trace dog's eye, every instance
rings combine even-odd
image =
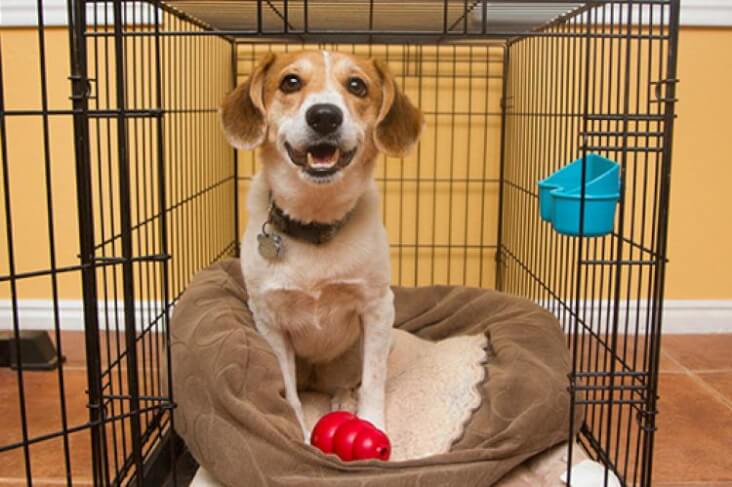
[[[293,93],[299,91],[301,88],[302,83],[299,77],[295,75],[291,74],[283,78],[280,84],[280,90],[286,93]]]
[[[361,79],[357,77],[353,77],[348,80],[347,85],[348,90],[353,94],[359,97],[365,97],[367,93],[367,87],[365,82]]]

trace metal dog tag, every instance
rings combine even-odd
[[[281,256],[283,249],[283,240],[281,236],[274,233],[268,233],[264,232],[257,235],[258,245],[258,251],[263,258],[270,259],[276,259]]]

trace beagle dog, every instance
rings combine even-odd
[[[241,246],[242,268],[257,329],[270,345],[279,363],[284,378],[285,394],[301,426],[306,443],[309,437],[297,388],[296,356],[315,364],[330,362],[360,341],[362,358],[357,414],[383,430],[386,369],[394,317],[393,295],[390,286],[390,254],[386,232],[379,214],[378,192],[373,176],[377,155],[404,156],[417,141],[425,119],[403,94],[384,63],[329,51],[305,51],[293,53],[268,54],[245,82],[224,98],[220,112],[223,129],[230,144],[241,149],[260,148],[261,171],[253,178],[248,196],[248,222]]]

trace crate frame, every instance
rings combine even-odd
[[[0,126],[8,268],[0,277],[10,288],[14,336],[22,330],[16,286],[20,280],[42,276],[51,279],[58,360],[63,359],[57,278],[60,273],[77,274],[82,286],[89,422],[72,426],[66,422],[63,364],[58,369],[62,426],[58,432],[32,438],[26,423],[23,369],[17,371],[22,441],[0,447],[0,453],[22,449],[28,485],[33,481],[30,445],[56,438],[63,438],[67,484],[73,484],[69,435],[89,430],[94,485],[144,484],[154,478],[178,485],[176,465],[187,461],[184,448],[173,432],[175,399],[164,383],[170,383],[169,328],[170,312],[193,274],[224,256],[237,254],[240,230],[238,185],[250,176],[241,174],[240,154],[217,143],[196,147],[203,160],[207,149],[216,150],[217,169],[195,173],[191,168],[181,180],[172,175],[185,158],[174,149],[215,118],[215,106],[170,106],[168,96],[183,98],[186,89],[205,105],[202,85],[175,86],[162,68],[180,72],[185,67],[175,60],[194,55],[197,69],[205,67],[204,42],[221,42],[231,54],[215,58],[229,66],[215,81],[230,88],[237,83],[237,49],[241,44],[268,43],[316,44],[341,43],[444,45],[457,43],[494,44],[503,48],[500,162],[497,241],[493,244],[480,241],[479,252],[495,250],[496,288],[528,297],[555,313],[562,324],[574,360],[567,387],[572,399],[570,417],[582,406],[586,420],[580,431],[569,430],[595,458],[620,477],[623,485],[651,486],[667,245],[680,1],[674,0],[491,2],[520,10],[522,2],[572,6],[567,12],[532,29],[490,30],[487,1],[434,0],[443,13],[441,30],[409,30],[373,28],[378,4],[368,1],[369,29],[354,31],[312,28],[308,23],[309,1],[254,1],[255,29],[218,29],[166,2],[146,0],[140,2],[68,0],[71,108],[58,110],[48,107],[43,10],[43,0],[38,0],[39,62],[43,87],[41,109],[6,110],[0,82]],[[540,225],[531,204],[522,203],[517,193],[532,198],[532,184],[565,155],[568,161],[595,151],[617,155],[623,168],[623,192],[616,233],[598,251],[598,240],[555,236]],[[43,122],[50,268],[18,273],[14,256],[12,206],[6,121],[20,116],[37,117]],[[55,116],[73,119],[79,253],[78,266],[57,266],[48,121]],[[200,229],[205,215],[186,205],[210,198],[209,211],[231,205],[223,234],[196,242],[195,255],[185,250],[181,241],[194,233],[180,227],[190,218]],[[597,55],[603,64],[614,49],[627,66],[616,70],[609,58],[609,78],[617,77],[617,101],[609,88],[606,111],[596,110],[598,82]],[[637,171],[641,154],[654,163],[653,192],[626,187],[626,169]],[[647,204],[652,199],[651,233],[635,240],[635,213],[627,215],[625,205]],[[120,207],[109,211],[106,233],[101,175],[101,161],[116,162],[116,177],[109,176],[109,195]],[[136,51],[131,62],[114,62],[114,72],[106,75],[105,95],[117,99],[100,104],[100,51],[109,70],[111,57],[127,60],[138,39],[148,54]],[[138,136],[155,166],[142,170],[150,176],[151,194],[135,191],[142,175],[130,165],[140,159]],[[630,67],[633,49],[648,42],[648,76],[644,78]],[[644,79],[648,113],[633,113],[632,104],[642,98],[631,85]],[[129,427],[130,449],[107,444],[116,424],[122,437]],[[555,70],[541,53],[572,61],[572,73]],[[547,150],[557,157],[541,164],[529,164],[528,159]],[[289,22],[292,8],[301,9],[305,19],[301,29]],[[117,342],[116,359],[110,354],[110,322],[114,320]],[[554,114],[578,121],[575,126],[548,123]],[[148,389],[146,363],[152,371],[154,353],[158,378]],[[628,331],[634,331],[633,364],[627,363]],[[266,28],[267,11],[281,20],[279,29]],[[519,77],[521,70],[543,69],[542,78]],[[558,102],[541,98],[540,91],[549,89],[561,96]],[[483,8],[478,27],[468,22],[472,11]],[[639,278],[636,303],[630,290],[643,269],[650,271]],[[625,451],[620,443],[622,424],[628,424]],[[555,143],[545,136],[563,130],[564,139]],[[210,185],[198,189],[192,181],[201,175]],[[527,99],[536,113],[517,111]],[[597,268],[601,269],[602,288],[596,294]],[[114,148],[117,156],[104,158],[100,151]],[[108,141],[99,143],[101,120]],[[137,89],[139,74],[141,98],[128,92]],[[132,364],[122,377],[122,361]],[[118,375],[118,391],[108,391]],[[649,15],[634,21],[634,11]],[[147,202],[140,216],[140,196]],[[600,359],[610,370],[598,370]],[[631,456],[631,434],[637,442]],[[400,255],[405,243],[394,244]],[[652,57],[657,42],[658,62]]]

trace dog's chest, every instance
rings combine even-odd
[[[288,333],[297,355],[318,362],[331,360],[350,347],[361,334],[360,315],[368,299],[368,288],[364,279],[339,279],[319,283],[315,285],[306,287],[293,286],[265,289],[258,297],[258,308],[265,307],[271,324],[280,328]]]

